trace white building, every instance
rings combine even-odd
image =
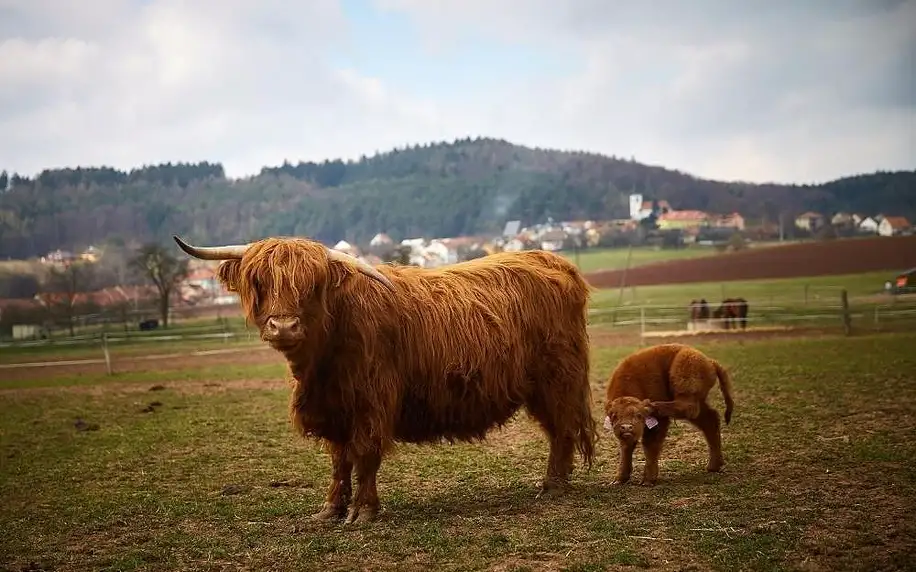
[[[859,224],[858,228],[862,231],[876,234],[878,231],[878,223],[871,217],[865,217]]]

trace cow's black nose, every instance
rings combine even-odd
[[[296,334],[299,329],[299,317],[272,317],[267,320],[267,328],[268,332],[274,335],[283,335]]]

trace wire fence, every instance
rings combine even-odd
[[[825,297],[819,303],[772,304],[767,301],[748,300],[748,312],[746,318],[728,320],[711,316],[707,319],[691,319],[690,309],[686,305],[678,306],[667,304],[645,304],[593,309],[590,313],[590,323],[598,327],[629,331],[644,337],[655,337],[669,335],[684,335],[703,332],[755,332],[809,329],[847,331],[882,331],[916,329],[916,300],[899,301],[843,302],[844,297],[841,289],[840,294],[832,300]],[[716,308],[712,304],[710,314]]]
[[[638,337],[641,344],[643,339],[696,334],[704,332],[725,332],[737,334],[786,330],[814,330],[823,332],[884,331],[916,330],[916,297],[906,299],[890,298],[848,301],[841,288],[839,295],[822,298],[816,303],[809,300],[774,305],[767,300],[748,300],[747,319],[727,321],[711,317],[705,320],[691,320],[688,305],[648,304],[595,308],[590,311],[590,323],[593,328],[608,328]],[[179,355],[201,355],[250,351],[259,341],[258,333],[239,317],[221,317],[175,324],[166,329],[141,330],[116,328],[103,324],[101,329],[76,335],[39,339],[25,339],[0,342],[0,354],[19,352],[12,363],[0,363],[0,370],[22,368],[60,366],[95,363],[104,364],[108,373],[112,372],[112,350],[131,348],[131,352],[117,354],[118,359],[144,360],[163,359]]]
[[[125,360],[136,361],[152,361],[187,356],[201,356],[250,352],[259,341],[256,332],[242,323],[221,318],[215,322],[187,326],[161,331],[119,333],[105,331],[60,338],[11,341],[0,343],[0,354],[18,352],[10,363],[0,363],[0,370],[14,370],[76,366],[98,364],[103,365],[107,374],[111,375],[115,369],[115,361]],[[120,354],[112,350],[124,350]],[[75,359],[62,359],[71,356]]]

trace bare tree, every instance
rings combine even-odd
[[[53,318],[59,319],[67,325],[70,335],[74,336],[75,320],[79,304],[78,299],[79,294],[92,290],[93,284],[94,267],[91,263],[83,262],[74,262],[62,267],[52,267],[49,271],[40,296],[42,301]],[[87,305],[85,300],[82,305]]]
[[[187,276],[189,271],[188,260],[177,258],[161,246],[156,244],[149,244],[140,248],[136,257],[131,260],[131,266],[140,272],[156,286],[158,293],[158,302],[162,326],[167,328],[171,294],[176,288]]]

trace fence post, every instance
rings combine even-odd
[[[880,306],[876,305],[874,309],[874,330],[876,331],[880,331],[879,318],[879,314]]]
[[[102,348],[106,365],[106,369],[107,375],[112,375],[112,370],[111,365],[110,354],[108,344],[107,332],[102,332]]]
[[[645,307],[640,305],[640,346],[642,346],[644,342],[645,326],[646,326],[645,321]]]
[[[849,306],[847,290],[843,289],[841,292],[841,308],[844,333],[847,336],[851,334],[851,318]]]

